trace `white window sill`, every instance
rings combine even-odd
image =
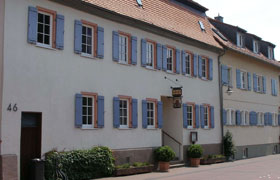
[[[79,54],[82,56],[80,57],[90,58],[91,59],[95,59],[93,55],[84,53]]]
[[[132,65],[127,63],[129,62],[118,61],[118,63],[122,65],[130,66]]]
[[[191,78],[195,78],[190,74],[185,74],[184,76]]]
[[[210,130],[210,128],[209,127],[205,127],[202,129],[206,130]]]
[[[156,71],[156,69],[154,67],[150,66],[145,66],[145,68],[149,70]]]
[[[52,50],[56,50],[54,47],[53,49],[51,45],[47,45],[39,43],[35,43],[37,44],[34,46],[41,48]]]
[[[192,130],[196,128],[191,127],[187,127],[188,130]]]
[[[94,126],[86,126],[84,125],[80,128],[83,130],[93,130],[98,129],[93,127]]]
[[[166,70],[166,73],[175,75],[175,73],[169,70]]]
[[[147,130],[157,130],[157,128],[153,127],[147,127]]]
[[[125,127],[121,127],[121,126],[117,129],[122,130],[130,130],[134,128]]]
[[[205,77],[201,77],[201,80],[207,81],[209,80]]]

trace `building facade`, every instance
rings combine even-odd
[[[249,158],[279,153],[280,122],[279,109],[279,87],[280,63],[274,59],[274,51],[275,45],[269,42],[263,41],[261,38],[247,32],[244,29],[221,22],[221,17],[216,17],[216,19],[209,19],[216,29],[215,38],[224,46],[225,54],[220,58],[221,64],[221,78],[223,102],[223,130],[224,134],[228,131],[232,133],[236,148],[235,159]],[[226,93],[230,87],[233,93]]]
[[[152,149],[164,145],[172,146],[179,161],[185,158],[185,149],[190,143],[190,132],[198,132],[198,144],[202,144],[206,154],[217,154],[221,152],[221,126],[219,92],[218,57],[222,51],[222,47],[214,38],[211,26],[205,14],[207,9],[193,2],[183,3],[179,1],[160,0],[143,2],[142,6],[135,1],[80,1],[2,0],[0,6],[0,25],[1,108],[1,165],[2,179],[15,179],[28,177],[28,164],[32,158],[43,158],[45,153],[54,149],[58,151],[90,148],[94,146],[107,146],[113,150],[118,164],[139,161],[152,161]],[[173,108],[171,87],[182,87],[182,108]]]

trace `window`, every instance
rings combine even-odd
[[[237,34],[237,46],[240,47],[244,47],[244,38],[242,34],[238,33]]]
[[[245,111],[245,125],[249,125],[249,112],[247,111]]]
[[[276,126],[277,125],[277,121],[278,117],[277,113],[273,113],[272,116],[272,126]]]
[[[189,128],[193,128],[194,127],[193,124],[193,118],[194,120],[193,116],[194,118],[193,113],[193,109],[194,111],[193,105],[187,105],[187,123]]]
[[[255,53],[259,53],[259,43],[257,41],[253,40],[253,52]]]
[[[248,148],[244,148],[243,151],[243,158],[248,158]]]
[[[258,112],[258,125],[260,126],[264,125],[264,113],[260,112]]]
[[[94,97],[88,96],[83,96],[82,99],[83,103],[82,108],[82,118],[83,122],[82,124],[82,128],[93,128],[94,111]]]
[[[147,128],[155,128],[155,103],[153,102],[147,102]]]
[[[227,125],[235,125],[235,121],[236,123],[235,118],[235,111],[231,109],[228,109],[227,112],[227,118],[228,116],[227,121],[228,119]]]
[[[227,68],[227,73],[228,81],[227,81],[229,86],[232,87],[232,68],[230,67]]]
[[[154,49],[154,44],[149,42],[147,42],[146,47],[146,61],[147,59],[146,65],[149,67],[153,67],[154,65],[154,52],[155,54]]]
[[[127,64],[128,62],[128,37],[120,34],[119,37],[119,62]]]
[[[240,79],[241,85],[241,89],[247,89],[247,73],[243,71],[240,71],[240,75],[241,81]]]
[[[208,78],[206,77],[207,75],[207,67],[206,60],[207,62],[206,58],[202,58],[201,60],[202,72],[202,78]]]
[[[85,25],[83,25],[82,28],[82,54],[92,56],[93,54],[93,33],[94,35],[93,29],[92,27]]]
[[[52,47],[52,31],[53,15],[51,14],[39,11],[38,14],[38,20],[37,27],[38,25],[37,40],[37,44],[43,46],[48,47]]]
[[[274,52],[272,47],[268,47],[268,58],[272,60],[274,59]]]
[[[167,48],[167,71],[173,72],[173,58],[174,60],[173,53],[173,49],[169,48]]]
[[[120,118],[120,128],[128,128],[129,126],[128,122],[129,120],[129,101],[126,99],[120,99],[119,105],[120,107],[119,106],[120,114],[119,112]]]
[[[187,53],[186,54],[185,58],[187,59],[185,59],[186,67],[185,65],[186,69],[186,73],[187,75],[191,75],[191,64],[192,66],[191,61],[191,55]]]
[[[263,87],[262,76],[256,75],[257,81],[257,92],[263,92]]]
[[[209,106],[204,106],[204,128],[209,128]]]

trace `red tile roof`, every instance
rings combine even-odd
[[[89,3],[92,5],[103,8],[121,15],[127,16],[144,22],[176,33],[201,42],[218,48],[222,48],[220,44],[214,39],[210,24],[207,17],[194,12],[188,8],[181,5],[173,2],[169,0],[142,0],[143,8],[141,8],[137,5],[136,0],[81,0],[84,2]],[[198,21],[203,22],[206,32],[201,31]]]

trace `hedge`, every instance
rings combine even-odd
[[[95,147],[88,150],[75,150],[67,152],[57,152],[53,151],[46,154],[45,171],[45,176],[46,180],[55,180],[64,179],[62,176],[65,174],[69,180],[85,180],[103,177],[111,176],[114,170],[114,160],[112,152],[109,148],[105,147]]]

